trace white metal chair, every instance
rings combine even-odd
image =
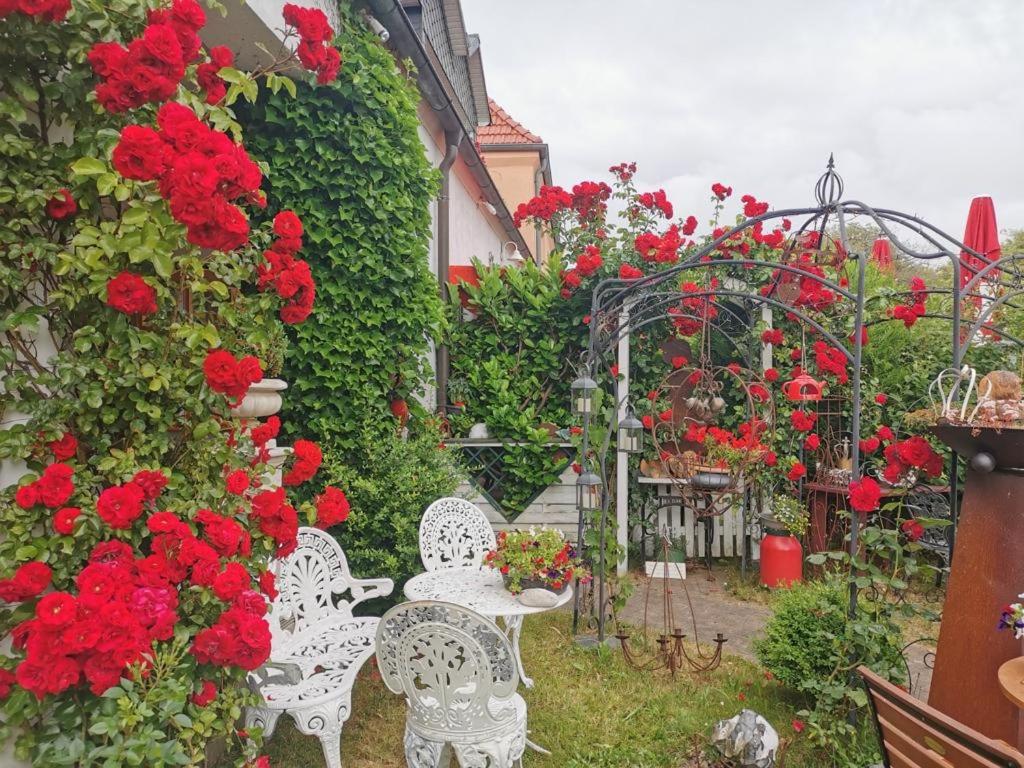
[[[463,768],[510,768],[521,761],[527,742],[527,708],[524,699],[516,693],[520,677],[509,639],[493,622],[461,606],[443,602],[421,601],[402,604],[391,609],[381,620],[376,635],[377,662],[384,682],[393,693],[405,695],[408,707],[404,744],[408,768],[437,768],[447,766],[452,751]]]
[[[374,651],[374,639],[380,619],[376,617],[355,617],[351,609],[365,600],[389,595],[395,587],[391,579],[356,579],[351,575],[343,550],[333,537],[318,528],[299,528],[297,549],[275,566],[276,586],[280,593],[272,605],[269,620],[272,636],[270,663],[249,676],[250,685],[264,697],[264,706],[247,708],[245,720],[247,727],[261,727],[266,738],[271,736],[282,712],[290,715],[302,733],[319,737],[328,768],[341,768],[340,741],[343,724],[351,714],[351,692],[358,671]],[[274,667],[285,670],[284,674],[268,675]]]
[[[454,497],[446,497],[434,501],[424,513],[419,530],[419,543],[421,559],[426,570],[430,571],[461,566],[473,566],[481,564],[486,553],[496,547],[495,534],[483,511],[469,500]]]

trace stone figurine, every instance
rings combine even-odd
[[[719,721],[712,727],[711,738],[712,743],[721,754],[743,768],[773,768],[779,745],[779,738],[776,731],[765,718],[751,710],[743,709],[739,714],[729,719]]]

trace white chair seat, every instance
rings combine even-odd
[[[302,681],[296,685],[266,684],[262,689],[266,708],[284,710],[296,707],[312,706],[340,696],[351,690],[361,666],[374,654],[374,644],[379,617],[355,617],[348,619],[322,622],[297,636],[279,652],[274,653],[271,661],[296,664],[302,670]]]

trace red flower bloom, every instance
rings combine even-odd
[[[132,481],[123,485],[108,487],[100,493],[96,503],[98,515],[112,528],[119,529],[126,529],[131,527],[132,522],[142,514],[145,497],[145,493],[141,487]]]
[[[216,349],[209,352],[204,362],[204,375],[208,385],[212,390],[223,394],[237,403],[241,401],[250,385],[262,379],[263,373],[256,358],[251,355],[237,360],[228,350]]]
[[[257,447],[264,447],[269,440],[276,438],[279,432],[280,426],[280,419],[276,416],[270,416],[267,421],[253,428],[251,434],[252,443]]]
[[[53,527],[56,532],[64,536],[72,535],[75,521],[81,513],[81,509],[76,507],[63,507],[56,512],[53,519]]]
[[[228,475],[225,481],[226,490],[233,495],[241,496],[250,486],[250,479],[248,473],[243,470],[236,470]]]
[[[143,181],[154,181],[164,174],[173,158],[170,148],[157,131],[147,126],[129,125],[121,130],[120,140],[113,150],[112,159],[114,168],[125,178]]]
[[[201,689],[192,695],[191,700],[193,704],[199,707],[205,707],[215,700],[218,692],[217,686],[211,681],[207,680],[203,680],[201,684]]]
[[[321,495],[316,498],[315,502],[317,513],[316,526],[325,529],[343,522],[348,518],[350,511],[350,505],[344,493],[339,489],[328,486]]]
[[[805,724],[802,720],[794,719],[791,723],[791,728],[797,733],[801,733],[805,728]]]
[[[883,393],[878,393],[874,399],[877,404],[881,405],[885,405],[888,401],[888,396]]]
[[[732,194],[732,188],[724,185],[718,182],[711,185],[712,194],[720,201],[724,200]]]
[[[817,434],[808,435],[804,442],[804,445],[806,449],[811,451],[816,450],[820,447],[820,438]]]
[[[300,238],[303,234],[303,226],[301,220],[293,211],[287,210],[278,213],[273,220],[273,232],[280,237],[289,238]]]
[[[653,430],[654,426],[654,420],[652,415],[647,414],[642,417],[641,421],[644,428],[648,430]]]
[[[872,477],[865,477],[858,481],[854,481],[849,484],[850,507],[857,512],[871,512],[878,509],[881,497],[881,489],[877,482]]]
[[[212,589],[217,598],[226,602],[230,602],[240,595],[251,586],[251,578],[244,566],[236,562],[228,562],[223,569],[214,579]]]
[[[795,482],[806,475],[807,471],[806,467],[801,462],[795,461],[787,473],[787,477],[790,481]]]
[[[36,561],[31,561],[19,567],[12,578],[0,580],[0,600],[7,602],[22,602],[40,594],[51,584],[52,572],[46,564]]]
[[[922,537],[925,532],[925,528],[920,522],[912,518],[901,523],[900,528],[909,541],[916,542]]]
[[[56,463],[48,466],[43,472],[41,477],[34,484],[38,493],[39,501],[46,506],[52,508],[58,508],[69,500],[74,491],[74,485],[72,479],[74,470],[66,464]]]
[[[778,370],[774,368],[768,368],[763,373],[765,380],[769,382],[775,382],[779,380],[780,376]]]
[[[124,271],[109,281],[107,285],[107,295],[106,304],[116,310],[128,315],[149,315],[157,312],[156,297],[156,292],[140,275]]]
[[[15,502],[20,508],[28,510],[40,503],[38,487],[35,482],[24,486],[20,486],[16,491],[14,497]]]
[[[876,431],[876,435],[880,441],[890,441],[894,439],[894,434],[890,427],[882,424]]]
[[[322,462],[322,453],[319,447],[311,441],[300,439],[293,444],[293,452],[294,462],[288,472],[282,477],[283,485],[290,486],[298,485],[312,478]]]
[[[46,205],[46,212],[53,220],[62,220],[77,213],[78,207],[68,188],[63,188],[58,191],[57,195],[49,199]]]
[[[168,478],[161,470],[141,470],[133,476],[132,481],[135,484],[142,490],[146,501],[152,501],[158,498],[168,483]]]
[[[625,280],[631,280],[640,278],[644,276],[643,271],[627,263],[620,264],[619,273],[619,278]]]
[[[784,343],[783,333],[781,329],[767,329],[761,334],[761,339],[764,344],[780,345]]]
[[[880,441],[878,437],[870,437],[872,438],[862,439],[858,443],[860,452],[865,455],[870,455],[877,451],[880,445]]]
[[[65,461],[75,456],[78,449],[78,441],[70,432],[64,432],[60,438],[46,444],[58,461]]]
[[[813,412],[808,412],[797,410],[792,412],[790,418],[793,428],[798,431],[807,432],[811,430],[814,426],[817,418],[817,414]]]

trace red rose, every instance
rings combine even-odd
[[[790,417],[793,428],[798,431],[807,432],[814,427],[817,417],[816,413],[797,410],[792,412]]]
[[[101,492],[96,503],[98,515],[113,529],[126,529],[131,527],[132,522],[142,514],[145,497],[145,493],[139,485],[133,482],[118,486],[111,486]]]
[[[74,621],[77,611],[76,602],[73,596],[65,592],[52,592],[42,597],[36,605],[36,616],[43,625],[48,628],[59,628],[64,627]]]
[[[75,521],[81,513],[81,509],[77,507],[63,507],[56,512],[53,519],[53,528],[59,534],[67,536],[72,535]]]
[[[348,518],[350,511],[350,505],[342,490],[329,486],[315,500],[317,515],[316,526],[325,529],[343,522]]]
[[[909,541],[916,542],[922,537],[925,532],[924,526],[918,521],[912,518],[903,522],[900,527],[902,531]]]
[[[667,422],[671,420],[673,416],[673,410],[670,408],[659,413],[658,416],[659,420],[663,422]]]
[[[132,477],[132,482],[142,489],[146,501],[152,501],[158,498],[168,483],[168,478],[161,470],[141,470]]]
[[[820,445],[820,438],[817,434],[808,435],[804,442],[805,449],[813,451],[818,449]]]
[[[881,405],[885,405],[888,401],[888,396],[883,393],[878,393],[874,399],[877,404]]]
[[[47,445],[58,461],[65,461],[75,456],[78,449],[78,443],[75,437],[69,432],[64,432],[60,438],[56,440],[50,441]]]
[[[791,723],[791,726],[796,733],[800,733],[804,730],[805,726],[804,722],[798,719],[794,719]]]
[[[116,310],[128,315],[147,315],[154,314],[157,310],[155,289],[146,283],[142,277],[130,272],[124,271],[108,281],[106,304]]]
[[[301,220],[293,211],[287,210],[279,212],[274,218],[273,223],[273,232],[280,237],[287,238],[300,238],[303,234],[303,226]]]
[[[247,472],[243,470],[236,470],[228,475],[225,481],[226,488],[228,492],[234,495],[241,496],[250,486],[250,479]]]
[[[860,440],[858,444],[860,452],[865,455],[870,455],[877,451],[880,445],[880,441],[878,437],[873,437]]]
[[[294,461],[289,471],[282,477],[283,485],[290,486],[298,485],[312,478],[316,473],[322,462],[322,452],[316,444],[308,440],[300,439],[293,444],[293,453]]]
[[[860,480],[851,482],[849,486],[850,507],[857,512],[871,512],[878,509],[881,497],[881,489],[877,482],[872,477],[865,477]]]
[[[121,130],[120,140],[113,150],[112,159],[114,168],[125,178],[146,181],[156,180],[168,169],[169,149],[160,134],[149,126],[129,125]]]
[[[732,194],[732,188],[724,186],[723,184],[717,182],[711,185],[712,194],[720,201],[724,200]]]
[[[65,463],[56,463],[48,466],[35,484],[40,502],[46,506],[52,508],[60,507],[68,501],[74,492],[74,485],[72,479],[74,470]]]
[[[267,421],[253,428],[251,432],[251,438],[254,445],[258,447],[264,447],[269,440],[276,438],[279,432],[280,426],[280,419],[276,416],[270,416]]]
[[[191,699],[192,703],[199,707],[204,707],[213,702],[216,698],[218,689],[214,683],[208,680],[202,680],[200,691],[192,695]]]
[[[9,602],[22,602],[38,595],[50,585],[52,577],[52,572],[46,564],[36,561],[31,561],[20,566],[11,579],[0,580],[0,599]]]
[[[791,482],[795,482],[806,475],[807,471],[806,467],[802,463],[795,461],[788,472],[787,477]]]
[[[620,264],[619,273],[619,278],[625,280],[631,280],[640,278],[644,276],[643,271],[627,263]]]
[[[688,364],[688,358],[684,356],[680,355],[672,357],[671,362],[672,367],[676,369],[680,368],[687,364]]]
[[[35,482],[27,485],[19,487],[16,491],[14,497],[15,503],[23,509],[30,509],[40,502],[38,487]]]
[[[771,382],[776,382],[780,377],[778,370],[774,368],[769,368],[764,371],[764,377],[766,381]]]
[[[260,574],[258,581],[260,591],[271,601],[275,600],[278,595],[275,585],[275,577],[273,572],[269,571],[265,571]]]
[[[75,214],[78,209],[77,205],[68,188],[63,188],[58,191],[57,195],[49,199],[46,205],[46,211],[49,216],[56,220],[62,220]]]
[[[654,420],[652,415],[648,414],[642,417],[641,421],[644,428],[649,430],[653,430],[654,426]]]
[[[236,562],[229,562],[215,578],[212,586],[214,594],[222,601],[229,602],[251,586],[251,578],[244,566]]]
[[[768,329],[763,332],[761,336],[762,342],[766,344],[779,345],[783,344],[784,340],[782,329]]]
[[[894,439],[894,434],[890,427],[883,425],[878,428],[876,432],[877,438],[881,441],[890,441]]]

